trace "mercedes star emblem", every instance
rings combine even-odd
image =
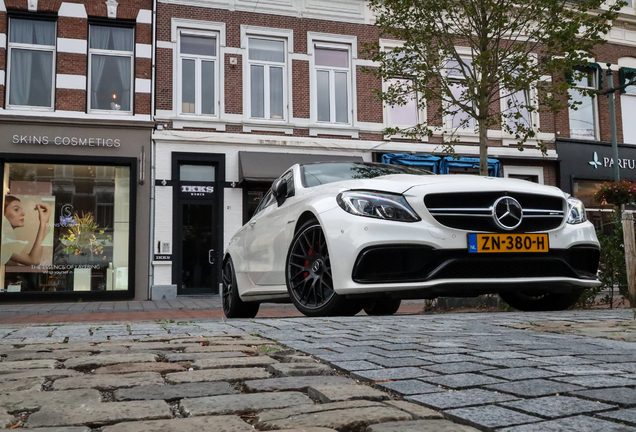
[[[516,229],[521,224],[523,216],[523,211],[521,206],[517,200],[508,196],[504,196],[499,198],[494,202],[492,210],[493,219],[496,225],[500,228],[509,231]]]

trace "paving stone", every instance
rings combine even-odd
[[[190,383],[170,385],[163,385],[141,386],[131,388],[115,390],[114,397],[116,401],[139,400],[172,400],[186,398],[192,398],[230,394],[234,394],[238,392],[227,382],[212,382],[210,383]]]
[[[38,390],[40,390],[42,385],[47,380],[43,377],[31,377],[17,380],[0,383],[0,393],[5,393],[11,391]]]
[[[479,389],[471,389],[467,390],[451,391],[411,396],[406,399],[412,400],[434,409],[447,409],[497,403],[514,400],[517,398],[508,395],[502,394],[496,392]]]
[[[30,432],[91,432],[90,428],[82,426],[77,426],[75,427],[55,427],[35,428],[31,428],[27,430]]]
[[[35,377],[52,378],[74,376],[80,375],[78,371],[63,369],[33,369],[31,370],[19,371],[15,371],[11,373],[0,374],[0,383],[29,378]]]
[[[455,363],[451,363],[429,366],[423,366],[423,369],[434,372],[444,374],[452,374],[474,372],[485,370],[494,369],[496,367],[472,362],[457,362]]]
[[[424,361],[420,359],[411,357],[393,358],[383,358],[379,357],[372,360],[372,362],[385,367],[390,368],[398,367],[419,366],[425,366],[432,365],[432,363]]]
[[[155,362],[153,363],[125,363],[115,364],[98,368],[93,371],[93,374],[99,375],[102,374],[126,374],[138,372],[154,372],[162,374],[176,372],[185,371],[186,368],[178,364],[162,362]]]
[[[202,353],[225,352],[233,352],[233,351],[249,353],[255,353],[259,350],[254,347],[239,345],[218,345],[202,346],[199,345],[195,346],[189,346],[185,348],[184,353]]]
[[[65,367],[69,369],[84,368],[94,368],[121,363],[131,363],[154,362],[158,359],[154,354],[139,353],[137,354],[126,354],[100,355],[80,357],[68,359],[64,363]]]
[[[302,391],[306,390],[310,386],[322,384],[338,384],[342,385],[351,384],[355,384],[355,381],[341,376],[308,376],[304,377],[287,377],[245,381],[246,388],[251,391],[292,391],[290,390]]]
[[[630,409],[625,409],[616,411],[612,411],[597,413],[596,416],[602,418],[613,421],[617,421],[625,423],[636,427],[636,408],[632,408]]]
[[[143,385],[163,384],[163,379],[160,374],[153,372],[137,372],[120,375],[105,374],[101,375],[85,375],[66,378],[61,378],[53,382],[53,390],[65,390],[85,388],[93,388],[103,390],[112,390],[124,387],[133,387]]]
[[[58,350],[41,352],[43,351],[34,351],[18,350],[15,352],[9,353],[5,359],[5,361],[35,360],[46,359],[64,360],[75,357],[91,355],[91,353],[87,351],[80,351]]]
[[[302,428],[285,429],[281,432],[337,432],[335,429],[319,427],[300,427]]]
[[[240,352],[214,352],[210,353],[165,353],[165,360],[169,362],[193,361],[198,360],[204,359],[219,358],[226,358],[247,357],[248,355],[244,353]]]
[[[525,367],[521,368],[497,369],[483,371],[483,374],[510,380],[520,380],[544,378],[552,377],[558,375],[557,373],[536,368],[530,368]]]
[[[550,379],[554,380],[591,388],[623,387],[624,386],[636,386],[636,380],[618,376],[600,375],[602,376],[584,376],[562,377],[555,377]]]
[[[48,392],[20,391],[16,391],[8,393],[0,394],[0,406],[10,412],[23,411],[30,411],[39,409],[44,406],[51,405],[69,405],[73,406],[85,403],[100,403],[101,397],[99,391],[92,389],[84,389],[80,390],[58,391],[54,393]]]
[[[353,384],[349,385],[327,384],[316,384],[308,388],[308,394],[311,398],[316,399],[323,403],[335,402],[360,399],[373,400],[379,401],[388,399],[388,395],[383,392],[364,385],[359,385]]]
[[[613,369],[617,369],[623,371],[632,373],[636,373],[636,363],[611,363],[613,364],[609,364],[605,367],[610,367]]]
[[[524,353],[512,351],[492,351],[490,352],[481,352],[471,353],[471,355],[487,359],[505,359],[526,358],[531,356]]]
[[[268,370],[274,375],[279,377],[284,376],[298,376],[321,375],[333,375],[333,370],[329,366],[319,363],[310,363],[305,362],[301,363],[287,363],[269,364]]]
[[[242,414],[258,410],[279,408],[295,406],[309,404],[313,403],[307,396],[299,392],[267,392],[260,393],[229,395],[182,399],[180,403],[182,410],[189,416],[215,415],[228,414]]]
[[[138,420],[150,420],[171,418],[170,408],[165,401],[133,401],[131,402],[117,402],[93,404],[79,404],[75,406],[46,406],[31,415],[27,422],[27,427],[64,426],[84,425],[89,426],[96,426],[118,422]]]
[[[459,389],[482,386],[483,385],[490,384],[505,383],[506,381],[482,375],[468,373],[463,374],[443,375],[439,376],[422,378],[423,381],[449,388]]]
[[[494,428],[504,427],[542,421],[543,419],[538,417],[524,414],[498,406],[488,405],[476,407],[462,408],[444,411],[445,416],[459,423],[467,424],[481,429],[486,428],[490,430]]]
[[[337,361],[339,362],[331,362],[331,366],[347,371],[355,371],[362,370],[377,369],[377,365],[367,361],[341,361],[343,362]]]
[[[202,359],[196,360],[193,364],[193,369],[208,369],[231,368],[251,366],[256,367],[260,366],[265,367],[274,363],[278,363],[278,361],[268,356],[247,356],[245,357],[224,358],[208,359]]]
[[[524,359],[492,359],[490,360],[484,360],[480,362],[486,365],[509,368],[517,368],[536,367],[537,363],[536,362]]]
[[[480,360],[476,357],[460,354],[450,354],[446,355],[423,355],[418,357],[425,361],[436,363],[442,363],[444,364],[456,362],[467,362],[476,361]]]
[[[597,355],[591,354],[583,355],[583,357],[590,359],[595,360],[602,363],[636,363],[636,354],[624,354],[620,355],[604,354]]]
[[[426,370],[415,367],[404,367],[400,368],[392,368],[369,370],[352,372],[351,376],[356,379],[363,381],[375,381],[394,380],[416,378],[430,376],[430,372]]]
[[[588,390],[572,392],[572,395],[581,397],[595,401],[599,401],[616,404],[626,407],[632,407],[636,406],[636,389],[628,388],[606,388],[604,389]]]
[[[426,383],[419,380],[398,380],[400,381],[383,382],[377,383],[376,386],[390,390],[405,395],[412,395],[446,391],[439,386]]]
[[[525,397],[534,397],[550,395],[578,390],[582,390],[582,387],[571,384],[539,379],[534,379],[532,380],[516,381],[508,383],[491,385],[486,386],[486,388]]]
[[[582,365],[560,366],[540,366],[541,368],[552,371],[557,372],[561,374],[576,375],[589,375],[612,374],[617,374],[621,373],[621,369],[618,369],[619,365],[617,364],[610,364],[607,368],[603,368],[594,366]]]
[[[576,416],[561,419],[524,425],[501,429],[497,432],[602,432],[636,432],[636,428],[623,425],[585,416]]]
[[[0,409],[0,428],[5,429],[5,428],[9,428],[15,424],[17,423],[17,419],[12,415],[3,409]]]
[[[573,397],[563,396],[551,396],[519,401],[505,402],[500,405],[510,407],[523,412],[547,418],[554,418],[605,411],[616,408],[616,406],[607,404],[589,401]]]
[[[478,430],[470,426],[460,425],[447,420],[416,420],[412,421],[390,422],[378,424],[373,424],[366,429],[366,432],[477,432]]]
[[[207,417],[197,417],[166,420],[157,420],[138,422],[124,422],[111,426],[107,426],[103,428],[103,432],[254,432],[254,429],[247,423],[235,416],[211,416]]]
[[[166,380],[173,383],[201,382],[210,381],[236,381],[250,379],[268,378],[272,375],[263,368],[235,368],[231,369],[218,369],[200,370],[172,373],[165,376]]]
[[[400,400],[390,400],[383,403],[395,407],[412,415],[414,419],[439,419],[443,418],[442,414],[438,413],[438,412],[420,405]]]
[[[0,373],[6,373],[13,372],[21,370],[40,369],[55,369],[57,361],[52,359],[46,359],[42,360],[34,360],[12,361],[0,362]]]
[[[556,365],[577,365],[596,364],[600,363],[598,361],[587,358],[571,356],[553,356],[549,357],[541,357],[531,358],[527,359],[538,363],[542,363]]]
[[[378,405],[341,408],[335,404],[344,404],[340,403],[332,403],[300,406],[296,408],[266,411],[258,415],[257,427],[268,429],[280,429],[312,426],[332,428],[339,430],[359,430],[371,424],[393,421],[413,420],[412,416],[404,411],[375,402]],[[345,402],[350,404],[357,401]]]

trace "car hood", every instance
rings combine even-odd
[[[356,189],[375,190],[402,194],[417,195],[435,192],[511,191],[551,195],[565,197],[564,193],[556,187],[540,185],[528,181],[504,178],[483,177],[472,175],[413,175],[401,174],[397,175],[382,176],[370,179],[350,180],[338,182],[316,187],[326,192],[327,190],[340,192],[344,190]]]

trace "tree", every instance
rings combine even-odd
[[[429,117],[410,127],[388,127],[384,132],[388,135],[400,135],[415,139],[441,134],[445,151],[453,153],[453,144],[459,140],[457,130],[476,127],[479,133],[480,175],[487,175],[488,129],[496,125],[516,139],[520,152],[528,139],[537,138],[540,131],[536,119],[539,112],[555,112],[571,106],[574,110],[580,102],[570,101],[568,91],[573,85],[565,77],[576,73],[575,67],[588,65],[587,58],[593,57],[592,50],[605,42],[603,37],[610,29],[619,9],[626,4],[620,0],[609,6],[603,5],[603,0],[462,0],[370,0],[369,5],[377,18],[376,25],[380,30],[380,37],[400,41],[392,50],[381,50],[378,43],[366,45],[367,55],[380,66],[368,70],[388,84],[385,90],[376,90],[379,97],[388,106],[405,105],[416,98],[419,109],[426,107]],[[547,153],[546,144],[538,140],[541,151]],[[590,95],[594,90],[578,90]]]

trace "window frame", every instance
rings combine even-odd
[[[513,166],[503,165],[503,174],[504,178],[509,178],[510,175],[521,175],[536,176],[538,179],[538,184],[544,185],[544,168],[540,166]]]
[[[177,96],[177,115],[183,117],[218,119],[220,110],[220,61],[221,57],[220,48],[220,33],[217,31],[208,31],[185,28],[179,28],[177,31],[177,47],[176,52],[177,74],[176,90]],[[214,110],[214,114],[201,114],[201,63],[204,61],[213,62],[215,75],[214,90],[215,97],[213,102]],[[184,113],[182,99],[183,93],[182,89],[183,63],[184,59],[195,61],[195,113]],[[181,54],[181,35],[200,37],[214,38],[215,44],[216,56],[212,56],[193,54]]]
[[[598,104],[598,97],[590,96],[592,100],[592,104],[594,127],[594,137],[572,137],[572,131],[570,115],[571,108],[568,108],[568,134],[571,139],[598,141],[600,133],[599,115]],[[583,67],[574,68],[573,72],[589,70],[592,75],[592,81],[596,84],[593,86],[587,86],[587,87],[576,85],[573,88],[581,88],[598,90],[599,84],[599,69],[593,66],[589,66]],[[573,76],[572,81],[576,84]]]
[[[87,111],[89,113],[130,116],[134,115],[135,109],[134,103],[135,99],[136,42],[136,25],[126,25],[123,23],[112,23],[100,21],[89,22],[88,28],[87,51],[88,49],[87,70],[87,91],[86,95]],[[131,62],[130,102],[130,110],[126,111],[120,110],[113,110],[93,109],[91,106],[92,80],[92,55],[100,55],[118,57],[129,57]],[[91,28],[94,24],[96,26],[125,28],[132,29],[133,33],[133,51],[106,50],[91,48],[90,46]]]
[[[20,15],[10,15],[8,18],[6,38],[6,84],[5,105],[6,109],[51,112],[55,110],[56,73],[57,45],[57,19],[42,19],[31,17],[27,17]],[[51,106],[47,107],[27,105],[10,105],[10,99],[11,77],[11,54],[13,48],[17,49],[52,52],[52,71],[51,94]],[[10,42],[11,36],[11,19],[20,19],[34,21],[44,21],[53,22],[55,26],[55,42],[53,46],[45,45],[39,45]]]
[[[289,107],[288,98],[288,46],[289,42],[287,38],[276,35],[269,35],[265,33],[255,33],[249,32],[246,34],[245,55],[245,66],[244,70],[246,95],[245,100],[245,109],[247,113],[247,118],[251,121],[257,121],[279,123],[287,122],[289,117],[288,112]],[[283,48],[284,62],[279,62],[260,60],[251,60],[249,56],[250,39],[259,39],[272,41],[283,42]],[[264,117],[254,117],[252,113],[251,87],[252,77],[251,66],[264,66],[263,78],[264,82]],[[282,68],[283,85],[282,92],[282,98],[283,104],[282,109],[283,115],[281,119],[271,118],[270,80],[270,76],[269,72],[271,67],[277,67]]]
[[[528,92],[524,91],[524,96],[530,99],[526,101],[526,105],[532,106],[535,110],[538,106],[538,93],[536,85],[532,84]],[[505,95],[510,92],[500,86],[500,109],[502,113],[508,110],[507,101],[511,94]],[[538,111],[529,112],[530,117],[529,120],[532,126],[532,130],[536,133],[540,128],[540,116]],[[513,137],[515,136],[504,131],[502,125],[502,131],[509,137]],[[502,119],[507,121],[510,119]]]
[[[353,49],[352,44],[344,42],[327,42],[318,39],[310,41],[312,48],[311,73],[313,85],[311,91],[312,120],[315,124],[322,125],[348,127],[352,126],[354,122],[353,87],[354,78],[353,71],[354,61],[352,53]],[[318,89],[317,78],[319,70],[329,72],[330,116],[330,121],[322,121],[318,120]],[[335,78],[335,72],[341,73],[346,71],[347,77],[347,122],[345,123],[336,121]],[[331,66],[316,65],[315,58],[315,48],[322,49],[328,49],[347,52],[349,66],[346,68]]]

